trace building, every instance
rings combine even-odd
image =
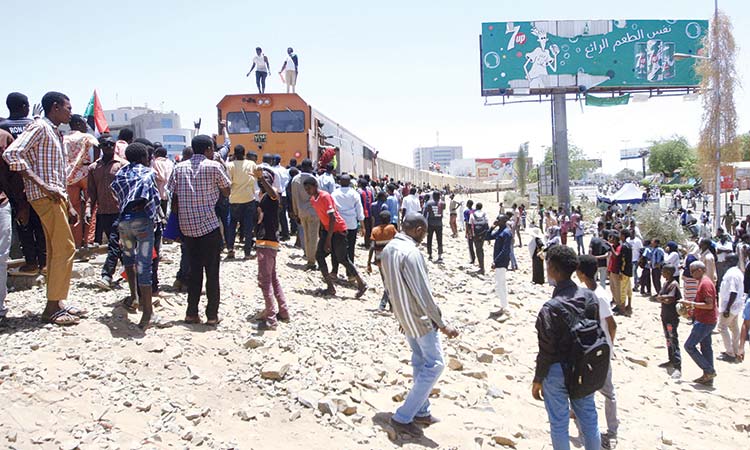
[[[111,133],[116,137],[121,129],[128,127],[134,131],[134,137],[147,139],[152,142],[160,142],[167,150],[171,157],[180,154],[184,148],[188,146],[194,135],[194,129],[181,128],[181,123],[179,115],[173,112],[160,112],[144,107],[123,107],[113,110],[105,110],[104,114],[110,128]]]
[[[414,168],[420,170],[430,170],[431,164],[439,164],[442,172],[446,172],[448,168],[453,160],[463,158],[463,150],[461,146],[436,146],[434,147],[421,147],[413,150]]]

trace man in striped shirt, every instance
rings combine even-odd
[[[437,329],[450,338],[458,337],[458,331],[446,324],[431,292],[425,260],[417,247],[427,233],[427,220],[419,213],[408,213],[403,222],[403,230],[386,246],[381,255],[381,268],[383,272],[385,287],[390,297],[394,314],[412,350],[412,360],[414,385],[403,404],[392,417],[391,424],[397,432],[401,432],[417,437],[423,433],[417,424],[429,425],[438,421],[430,413],[429,396],[445,365]]]
[[[72,108],[68,97],[58,92],[49,92],[42,98],[42,106],[45,112],[45,118],[35,120],[2,155],[12,171],[20,172],[24,179],[25,192],[28,200],[40,218],[44,229],[48,248],[47,304],[42,316],[42,321],[59,325],[69,325],[78,323],[79,316],[85,315],[85,311],[71,306],[66,307],[61,304],[68,296],[75,249],[70,225],[75,226],[79,220],[77,213],[70,205],[67,195],[67,182],[66,157],[62,141],[62,136],[58,128],[60,124],[69,122]]]

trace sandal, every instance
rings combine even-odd
[[[133,302],[129,299],[126,299],[122,301],[121,300],[120,304],[129,314],[133,314],[137,313],[138,308],[138,304],[137,304]]]
[[[165,328],[167,325],[161,317],[155,315],[150,318],[149,322],[145,324],[141,323],[137,324],[139,328],[144,331],[152,327],[161,328]]]
[[[74,305],[71,305],[63,307],[63,310],[67,312],[71,315],[81,318],[86,318],[88,315],[88,310],[79,307]]]
[[[208,326],[216,326],[223,320],[219,318],[215,318],[217,319],[208,319],[205,324]]]
[[[185,320],[183,321],[187,324],[201,324],[201,320],[199,316],[186,316]]]
[[[60,326],[64,326],[77,325],[79,322],[79,318],[71,314],[64,309],[60,309],[48,317],[42,317],[41,319],[43,323],[47,323],[56,325]]]
[[[359,299],[360,298],[365,294],[368,288],[368,286],[367,284],[363,284],[358,290],[355,296],[355,298]]]

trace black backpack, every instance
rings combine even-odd
[[[607,341],[605,333],[600,324],[598,300],[592,292],[586,292],[579,288],[574,298],[584,301],[584,307],[582,311],[573,304],[553,300],[551,306],[556,310],[563,321],[567,324],[571,339],[570,355],[562,364],[565,377],[566,388],[571,399],[582,398],[595,392],[603,387],[609,370],[611,348]]]

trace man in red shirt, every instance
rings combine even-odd
[[[714,367],[712,345],[712,333],[717,323],[717,314],[716,301],[717,297],[715,285],[710,277],[706,276],[706,266],[701,261],[694,261],[690,266],[691,276],[699,281],[695,301],[680,300],[683,304],[695,308],[694,315],[695,321],[690,335],[684,345],[685,350],[703,371],[703,375],[693,382],[708,386],[713,386],[713,380],[717,375]],[[700,351],[696,348],[700,344]]]
[[[316,259],[327,286],[324,292],[327,295],[335,295],[334,278],[329,274],[326,258],[331,252],[335,259],[347,269],[347,273],[354,274],[358,288],[356,298],[360,298],[365,292],[367,287],[347,253],[347,244],[346,239],[347,227],[346,223],[337,211],[333,198],[329,193],[318,189],[318,181],[311,176],[303,181],[303,186],[306,192],[310,197],[310,201],[321,223],[319,239],[316,254]]]

